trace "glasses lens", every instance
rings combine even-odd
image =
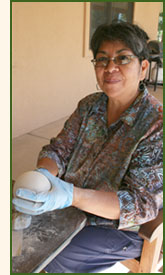
[[[115,63],[119,65],[127,64],[130,63],[130,62],[132,58],[131,56],[127,55],[118,55],[120,56],[116,56],[115,59]]]
[[[102,57],[101,57],[91,60],[93,63],[95,67],[106,67],[111,59],[112,60],[113,60],[114,63],[118,65],[122,65],[127,64],[131,62],[132,58],[136,57],[132,55],[119,55],[114,58]]]
[[[101,57],[94,60],[94,65],[97,67],[106,67],[108,63],[108,61],[109,59],[105,57]]]

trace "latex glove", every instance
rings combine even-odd
[[[46,176],[49,180],[52,186],[53,187],[49,190],[51,191],[45,192],[37,193],[31,190],[21,188],[17,189],[16,194],[18,198],[14,198],[13,201],[16,210],[23,213],[33,215],[38,215],[48,211],[51,211],[56,209],[60,209],[71,206],[72,205],[73,197],[73,184],[65,182],[57,177],[53,176],[47,169],[40,168],[35,170],[39,172]]]

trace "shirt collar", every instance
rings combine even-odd
[[[128,109],[124,111],[119,120],[122,121],[129,126],[132,127],[136,118],[140,108],[141,108],[142,103],[148,94],[148,90],[146,88],[144,91],[140,92],[140,93],[135,100],[129,107]],[[108,97],[103,91],[98,101],[93,107],[91,111],[91,113],[97,114],[97,116],[99,116],[101,121],[106,124],[107,123],[106,118],[107,109]]]
[[[125,111],[124,112],[120,118],[121,120],[129,126],[132,127],[134,125],[134,121],[135,121],[140,108],[141,108],[142,103],[148,94],[148,90],[146,88],[144,91],[140,92],[140,93],[133,103],[129,106],[129,108]]]

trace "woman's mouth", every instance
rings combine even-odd
[[[122,80],[114,78],[110,78],[108,79],[104,79],[104,83],[109,84],[113,84],[117,83],[121,81]]]

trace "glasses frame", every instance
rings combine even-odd
[[[98,68],[101,67],[107,67],[108,66],[110,61],[113,61],[114,63],[115,64],[121,66],[128,64],[132,61],[133,58],[139,58],[137,56],[133,55],[118,55],[118,56],[110,58],[111,57],[107,57],[107,60],[104,62],[107,64],[103,65],[103,64],[99,66],[95,65],[94,62],[98,61],[97,60],[97,58],[91,60],[92,64],[93,63],[94,67]],[[119,56],[125,56],[130,58],[129,62],[122,64],[120,64],[116,63],[116,58]]]

